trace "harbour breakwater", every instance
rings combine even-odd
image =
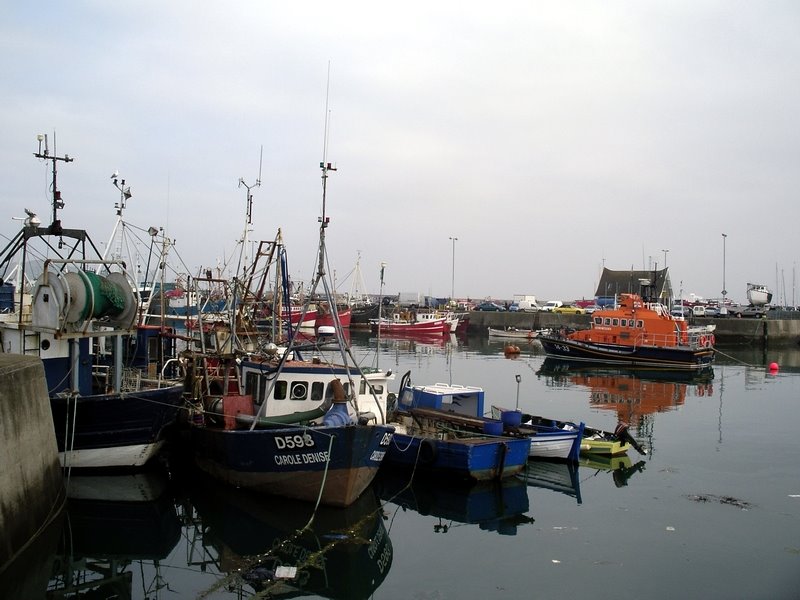
[[[0,576],[25,551],[43,537],[42,532],[51,529],[49,525],[58,519],[65,500],[65,492],[43,366],[38,358],[0,353],[0,466]],[[0,597],[8,598],[32,597],[18,589],[13,593],[0,584]],[[13,585],[23,585],[24,581],[16,578]]]
[[[794,346],[800,344],[800,319],[744,318],[723,318],[689,317],[689,325],[715,325],[714,334],[718,345],[727,346],[765,346],[769,345]],[[557,328],[586,328],[590,326],[591,315],[560,314],[543,311],[533,312],[494,312],[472,311],[469,315],[468,333],[476,335],[486,334],[489,327],[502,329],[509,327],[538,329]]]

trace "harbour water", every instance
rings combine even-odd
[[[0,595],[5,598],[71,598],[102,585],[104,598],[240,598],[259,597],[469,599],[600,595],[615,598],[797,598],[800,593],[800,455],[800,351],[721,350],[711,376],[695,379],[595,370],[543,371],[544,358],[537,344],[524,344],[516,359],[505,358],[502,343],[480,338],[434,342],[382,339],[378,355],[374,336],[352,332],[354,351],[365,365],[392,369],[398,377],[410,369],[415,383],[445,382],[484,387],[488,402],[610,430],[622,419],[650,451],[645,457],[631,450],[626,459],[582,462],[576,469],[560,463],[532,463],[526,478],[495,485],[465,487],[438,482],[418,482],[409,487],[406,476],[382,476],[352,508],[320,510],[310,524],[310,505],[257,497],[217,485],[174,463],[145,474],[71,479],[69,511],[31,559],[2,576]],[[272,573],[292,575],[297,566],[296,578],[268,584]],[[781,366],[775,374],[765,367],[773,360]]]

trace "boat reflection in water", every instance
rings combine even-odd
[[[385,579],[392,563],[393,549],[384,522],[384,513],[371,486],[349,507],[319,507],[314,513],[314,504],[260,495],[220,485],[203,477],[190,494],[187,514],[192,513],[198,521],[195,531],[201,538],[191,547],[202,551],[202,556],[190,556],[190,565],[204,569],[211,566],[224,576],[209,592],[218,589],[245,591],[249,587],[262,597],[315,595],[330,598],[369,598]]]
[[[556,386],[581,386],[589,388],[591,407],[616,411],[620,420],[631,422],[636,418],[653,413],[669,411],[684,404],[687,396],[713,396],[713,369],[709,368],[698,371],[678,371],[647,369],[620,369],[591,367],[547,358],[537,374],[545,376],[547,385]]]
[[[446,533],[455,525],[478,525],[481,530],[496,532],[501,535],[516,535],[518,526],[534,522],[534,519],[524,514],[530,509],[525,482],[516,477],[493,481],[468,482],[442,481],[431,478],[416,477],[410,481],[409,474],[381,469],[374,484],[381,499],[385,502],[396,505],[404,510],[416,511],[421,515],[435,517],[434,532]]]
[[[640,460],[634,463],[628,455],[613,456],[593,455],[581,455],[578,463],[563,461],[539,460],[530,460],[526,468],[520,475],[521,479],[529,486],[563,494],[575,499],[577,504],[582,504],[581,481],[597,477],[604,473],[610,474],[615,487],[626,487],[631,477],[645,469],[645,460]]]
[[[56,554],[46,597],[51,598],[75,597],[90,598],[132,598],[134,577],[142,577],[137,585],[153,594],[166,585],[160,573],[159,562],[167,557],[179,541],[181,533],[181,524],[171,495],[167,492],[166,477],[159,473],[148,472],[138,474],[95,476],[73,476],[67,481],[68,497],[67,513],[60,546]]]

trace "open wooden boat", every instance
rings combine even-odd
[[[489,337],[496,338],[522,339],[531,340],[537,337],[539,331],[531,329],[523,329],[513,328],[499,329],[488,327],[488,333]]]

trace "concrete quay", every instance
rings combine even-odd
[[[709,318],[705,317],[690,317],[689,321],[690,325],[717,325],[714,333],[717,345],[726,346],[797,346],[800,342],[800,319]],[[564,327],[573,328],[589,328],[591,315],[561,314],[541,311],[535,312],[507,312],[472,311],[468,313],[469,319],[468,333],[475,335],[486,335],[489,327],[502,329],[508,327],[540,329]]]
[[[0,353],[0,466],[0,576],[4,573],[24,551],[34,545],[51,523],[58,519],[65,501],[65,491],[61,467],[59,462],[53,422],[42,360],[34,357]],[[4,586],[0,586],[0,598],[29,597],[18,590],[12,595]]]

